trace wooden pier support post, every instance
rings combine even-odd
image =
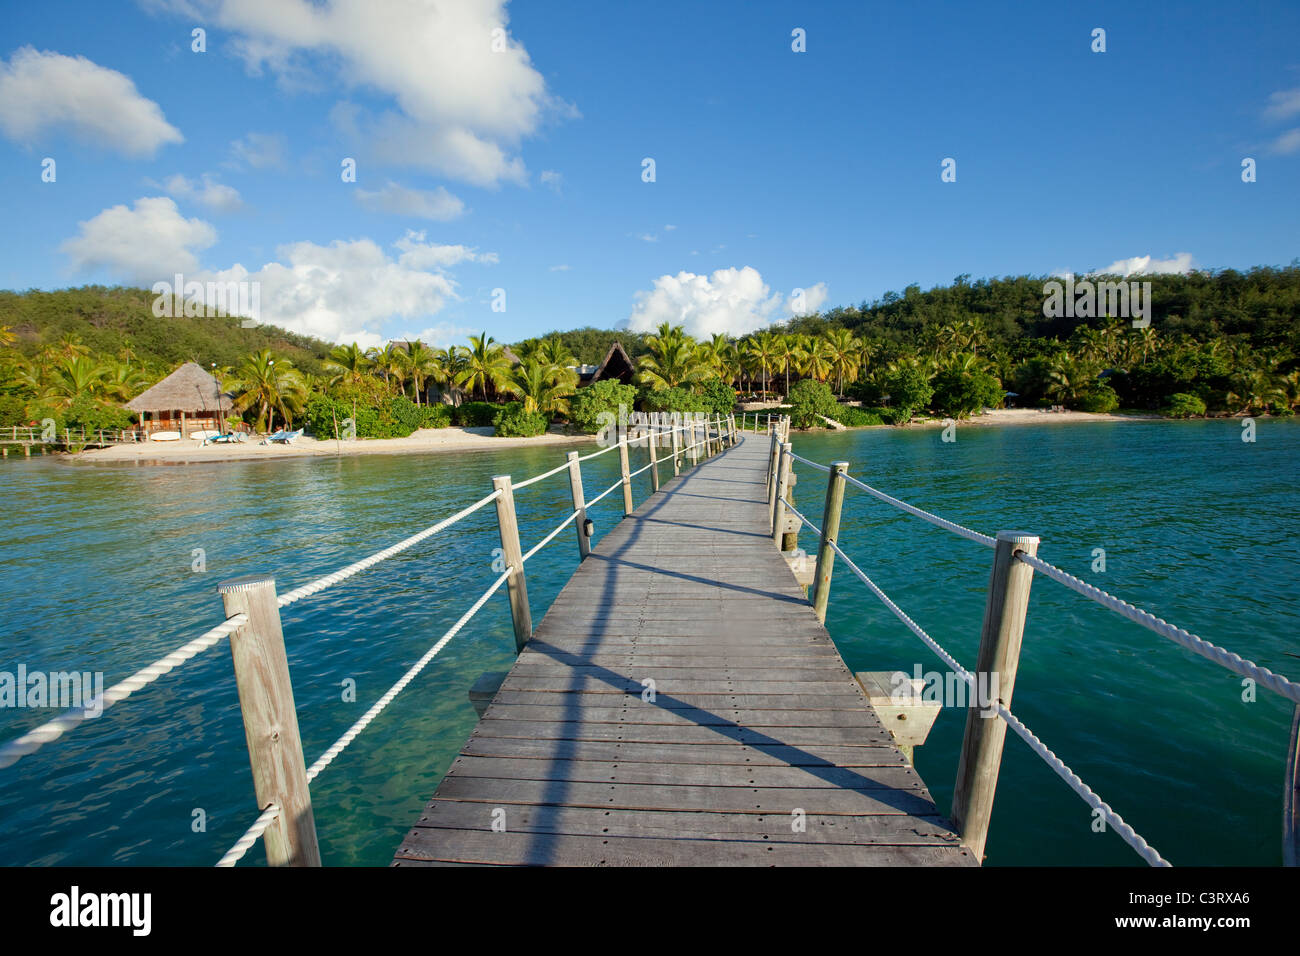
[[[580,469],[579,454],[576,450],[568,453],[567,458],[573,505],[576,513],[574,520],[578,541],[580,560],[585,560],[591,550],[590,536],[587,531],[587,515],[585,509],[585,500]]]
[[[676,478],[680,473],[680,460],[679,456],[680,440],[680,425],[675,414],[672,419],[671,432],[671,447],[673,463],[673,473]]]
[[[780,457],[778,465],[778,476],[775,486],[772,526],[772,536],[775,545],[781,550],[783,541],[786,507],[782,499],[787,495],[790,474],[792,466],[792,445],[788,442],[783,442],[780,447]]]
[[[977,689],[987,689],[988,696],[1009,708],[1012,700],[1033,575],[1032,567],[1013,559],[1017,551],[1035,556],[1040,537],[1020,532],[999,531],[997,537],[975,674]],[[983,859],[1007,726],[994,712],[980,709],[984,701],[968,699],[968,712],[953,798],[952,821],[965,845],[979,861]]]
[[[660,488],[659,461],[657,451],[657,447],[659,435],[659,427],[658,422],[652,420],[649,426],[648,439],[652,493],[657,493]]]
[[[275,803],[281,810],[263,836],[268,863],[272,866],[321,866],[321,862],[274,581],[270,575],[252,575],[224,581],[219,586],[227,619],[243,612],[249,621],[230,635],[231,651],[258,807],[262,810]]]
[[[814,580],[815,586],[813,605],[819,621],[824,624],[826,615],[835,556],[831,543],[837,544],[843,503],[848,462],[837,461],[832,463],[828,481],[821,530],[821,535]]]
[[[621,437],[619,437],[619,453],[624,511],[625,517],[633,512],[634,508],[631,486],[628,446],[628,437],[625,425],[621,430]],[[620,431],[615,431],[616,436],[620,435]]]
[[[493,487],[502,493],[495,501],[504,562],[514,572],[507,581],[507,587],[515,634],[517,653],[520,653],[532,634],[532,625],[511,480],[509,474],[493,477]]]

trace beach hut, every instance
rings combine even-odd
[[[216,379],[196,363],[187,362],[158,383],[127,403],[126,408],[140,415],[142,430],[147,438],[157,432],[177,432],[183,439],[192,431],[218,431],[223,427],[225,414],[231,411],[233,404],[231,394],[222,392]]]
[[[635,376],[635,365],[617,340],[611,346],[599,366],[584,365],[573,368],[579,375],[579,385],[589,385],[597,381],[613,379],[625,385],[632,384]]]

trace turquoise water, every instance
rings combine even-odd
[[[380,549],[489,492],[492,474],[531,475],[562,462],[564,447],[489,452],[168,466],[84,466],[37,459],[0,466],[0,488],[9,520],[0,531],[0,670],[103,670],[111,683],[220,621],[219,581],[251,572],[274,572],[282,592]],[[960,429],[956,443],[941,443],[938,430],[878,430],[794,437],[796,452],[817,460],[846,459],[865,481],[982,532],[1013,528],[1041,534],[1043,558],[1278,672],[1300,674],[1293,591],[1300,532],[1300,425],[1263,421],[1254,444],[1242,443],[1237,422],[1134,422]],[[1246,704],[1239,679],[1041,577],[1035,581],[1013,710],[1174,864],[1277,864],[1280,860],[1280,806],[1290,707],[1265,691]],[[228,649],[220,644],[134,697],[0,774],[0,864],[206,864],[216,861],[256,815]],[[307,760],[333,742],[455,620],[491,580],[496,521],[490,508],[370,571],[284,610],[284,627]],[[483,670],[507,668],[514,654],[508,603],[499,594],[312,787],[325,864],[385,864],[475,723],[465,690]],[[973,667],[991,552],[849,491],[841,536],[846,548],[892,597],[960,660]],[[1138,859],[1113,833],[1093,833],[1091,812],[1017,738],[1009,736],[988,847],[988,863],[1132,864]],[[837,574],[827,624],[852,669],[941,669],[939,662],[848,573]],[[942,809],[949,805],[965,712],[945,710],[915,761]],[[568,509],[567,481],[561,475],[518,493],[524,548],[540,539]],[[567,530],[527,567],[534,618],[539,618],[578,562]],[[0,738],[9,739],[52,715],[47,711],[0,709]],[[616,454],[583,464],[589,498],[617,479]],[[821,476],[806,470],[796,500],[813,518],[820,511]],[[615,493],[593,509],[597,537],[619,517],[622,497]],[[1089,569],[1098,546],[1106,550],[1105,573]],[[344,702],[341,683],[356,680],[357,702]],[[206,572],[191,570],[195,548],[205,549]],[[637,501],[650,492],[645,474],[637,480]]]

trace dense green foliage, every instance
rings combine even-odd
[[[1185,393],[1176,393],[1171,395],[1168,404],[1162,411],[1163,416],[1174,418],[1186,418],[1203,415],[1206,411],[1205,403],[1197,396]]]
[[[486,427],[492,425],[496,416],[502,409],[502,405],[483,402],[467,402],[451,409],[452,421],[455,425],[463,427]]]
[[[522,402],[511,402],[502,407],[493,420],[496,435],[500,437],[531,437],[543,434],[547,431],[548,418],[543,412],[526,412]]]
[[[656,412],[705,412],[710,409],[705,397],[688,388],[673,387],[644,392],[640,404],[645,411]]]
[[[719,377],[715,376],[706,379],[699,384],[699,391],[708,412],[714,415],[727,416],[732,412],[736,405],[736,392],[734,388]]]
[[[577,390],[570,402],[570,421],[580,431],[591,434],[598,432],[601,426],[600,417],[602,413],[612,414],[617,419],[621,405],[628,413],[634,409],[638,392],[635,386],[622,384],[614,380],[602,380]]]
[[[935,411],[943,415],[964,419],[986,407],[994,408],[1001,404],[1004,392],[1000,383],[991,373],[978,368],[965,370],[952,367],[939,371],[930,382],[933,392],[931,402]]]
[[[794,426],[800,428],[824,427],[825,423],[821,416],[834,417],[837,411],[837,404],[834,394],[827,384],[810,379],[806,379],[795,383],[790,390],[788,401],[791,411],[791,419]]]

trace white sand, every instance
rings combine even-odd
[[[251,438],[245,443],[204,445],[192,440],[117,445],[99,449],[89,449],[70,458],[76,461],[95,463],[118,462],[196,462],[370,454],[433,453],[449,451],[496,450],[507,448],[595,441],[595,435],[565,434],[557,430],[532,438],[505,438],[492,436],[493,428],[489,427],[422,429],[405,438],[346,441],[321,441],[305,436],[296,439],[292,445],[273,444],[261,445],[258,438]]]

